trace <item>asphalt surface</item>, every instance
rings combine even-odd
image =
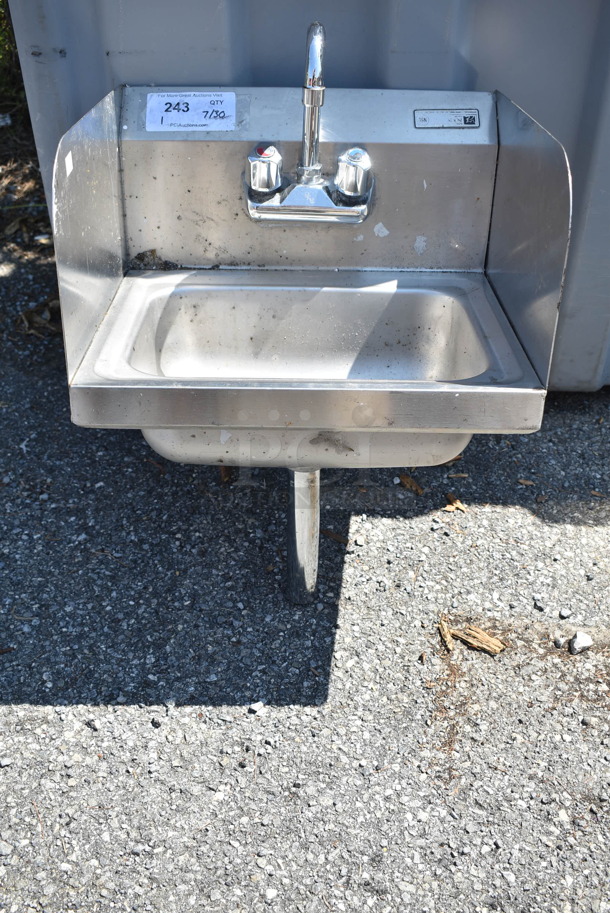
[[[215,468],[171,464],[150,451],[139,433],[86,430],[70,424],[61,339],[56,330],[54,272],[49,247],[14,231],[1,252],[0,681],[0,913],[92,911],[349,911],[610,913],[610,605],[608,531],[610,523],[610,390],[588,395],[551,395],[542,432],[527,437],[478,436],[458,461],[444,467],[323,473],[320,596],[310,608],[294,608],[284,600],[286,480],[282,472],[262,470],[224,482]],[[442,615],[458,631],[473,623],[508,645],[496,658],[457,643],[449,654],[440,641],[437,624]],[[571,656],[566,641],[578,630],[592,637],[590,650]],[[465,508],[447,511],[449,493]]]

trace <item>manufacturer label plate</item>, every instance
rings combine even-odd
[[[236,95],[232,92],[174,92],[170,93],[147,93],[146,122],[146,131],[208,131],[213,132],[234,130],[236,125],[235,108]]]
[[[480,125],[479,110],[475,109],[418,109],[414,111],[414,123],[416,128],[424,129],[453,128],[478,128]]]

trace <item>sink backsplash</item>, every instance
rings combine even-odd
[[[497,154],[495,99],[491,94],[428,91],[328,89],[322,113],[320,155],[325,173],[333,176],[338,155],[355,144],[365,147],[373,162],[375,179],[371,212],[362,224],[254,223],[246,212],[243,178],[246,158],[256,144],[269,141],[280,149],[286,170],[295,171],[300,150],[302,109],[300,89],[256,88],[208,90],[191,88],[127,87],[124,91],[119,133],[127,261],[168,263],[182,267],[347,268],[483,270],[488,237]],[[235,94],[235,112],[229,130],[152,129],[146,118],[149,96],[172,91],[182,93],[212,91]],[[477,111],[474,125],[450,126],[461,109]]]

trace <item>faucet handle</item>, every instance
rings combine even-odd
[[[336,187],[340,194],[352,201],[366,196],[370,190],[372,175],[372,165],[370,157],[366,151],[359,147],[352,147],[339,156],[335,182]]]
[[[280,188],[282,181],[282,156],[274,145],[259,144],[248,157],[248,185],[253,193],[266,194],[274,193]]]

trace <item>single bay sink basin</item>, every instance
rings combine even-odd
[[[481,430],[534,430],[539,426],[544,392],[483,274],[403,271],[176,270],[171,272],[133,271],[126,275],[72,382],[73,419],[81,424],[149,429],[188,428],[300,429],[343,433],[363,431],[469,433]]]
[[[468,311],[466,290],[458,287],[439,290],[398,286],[397,280],[372,282],[359,288],[320,287],[311,289],[284,287],[218,286],[209,288],[199,283],[182,284],[169,292],[161,288],[150,300],[148,314],[136,334],[128,364],[140,372],[174,378],[193,378],[236,382],[277,381],[298,382],[401,381],[454,381],[483,374],[492,367],[492,354]]]
[[[362,383],[451,382],[477,379],[489,383],[513,382],[524,373],[522,354],[490,289],[477,274],[358,273],[300,272],[298,285],[290,272],[253,272],[178,271],[171,273],[132,273],[127,276],[102,328],[106,337],[94,367],[99,376],[126,377],[141,375],[223,384],[266,383],[352,385]]]

